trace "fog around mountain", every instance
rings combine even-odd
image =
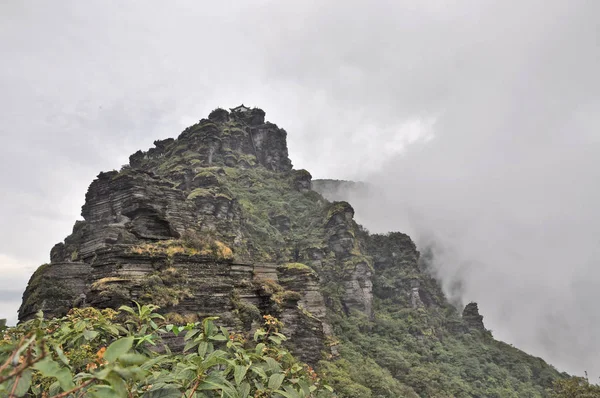
[[[100,170],[118,169],[135,150],[150,147],[155,139],[172,137],[217,106],[229,107],[242,103],[263,108],[269,119],[287,130],[291,158],[296,168],[307,168],[315,177],[360,180],[371,183],[369,196],[352,198],[358,220],[374,231],[400,230],[411,234],[422,248],[435,243],[436,270],[447,290],[458,301],[478,300],[486,323],[497,337],[545,358],[562,370],[599,376],[597,333],[600,329],[598,310],[600,211],[599,165],[600,145],[600,54],[597,27],[600,4],[591,1],[461,2],[349,2],[324,1],[280,2],[258,1],[209,5],[191,1],[157,2],[66,1],[47,3],[14,0],[0,4],[0,44],[3,54],[0,70],[3,151],[0,160],[0,212],[4,226],[0,230],[0,316],[13,321],[26,281],[37,265],[47,261],[50,247],[67,236],[79,214],[87,187]]]

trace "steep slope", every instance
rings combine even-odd
[[[325,363],[324,367],[338,382],[335,387],[346,396],[359,397],[384,396],[401,396],[396,381],[411,387],[420,397],[533,397],[548,396],[547,390],[556,378],[564,377],[541,359],[533,357],[507,344],[494,340],[490,332],[486,330],[475,303],[468,304],[462,314],[447,302],[439,286],[427,271],[427,260],[421,257],[410,237],[401,233],[391,233],[386,235],[364,235],[367,253],[372,255],[374,264],[373,289],[374,297],[373,306],[375,317],[371,320],[356,311],[348,316],[333,316],[329,319],[341,341],[339,352],[347,362]],[[370,392],[363,393],[361,385],[369,387]],[[361,386],[353,385],[349,381],[360,381]],[[356,363],[364,364],[357,368]]]
[[[283,320],[291,348],[304,360],[319,365],[344,397],[388,396],[540,396],[558,373],[544,362],[494,340],[485,329],[475,305],[470,305],[462,318],[447,301],[410,238],[403,234],[371,235],[354,221],[354,211],[348,202],[330,202],[311,188],[311,174],[304,170],[294,170],[287,154],[286,131],[264,120],[263,110],[239,107],[229,111],[218,109],[180,134],[179,138],[155,141],[155,147],[146,152],[138,151],[130,157],[130,164],[117,171],[102,173],[90,185],[82,211],[83,221],[76,222],[71,235],[51,250],[51,262],[40,267],[31,278],[18,314],[21,320],[30,319],[40,308],[48,316],[60,316],[74,306],[115,307],[135,301],[157,303],[167,317],[178,323],[218,314],[222,323],[239,331],[255,328],[262,315],[272,314]]]

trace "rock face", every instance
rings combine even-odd
[[[321,359],[342,356],[342,362],[325,364],[343,382],[337,387],[350,389],[346,396],[354,398],[356,391],[370,391],[368,396],[533,396],[522,373],[505,366],[519,357],[539,380],[535,388],[544,392],[558,373],[537,359],[488,338],[476,303],[468,304],[461,316],[447,300],[428,270],[429,255],[421,256],[410,237],[402,233],[370,234],[354,221],[354,208],[343,199],[349,192],[367,195],[367,184],[328,180],[314,182],[307,170],[293,170],[288,154],[285,131],[266,121],[264,111],[241,106],[231,110],[217,109],[173,139],[156,140],[152,149],[131,155],[129,164],[118,171],[101,172],[89,187],[82,210],[83,220],[76,221],[71,234],[51,249],[50,262],[39,267],[29,281],[19,312],[20,321],[31,320],[40,309],[48,317],[65,315],[72,307],[116,308],[136,302],[157,304],[169,322],[185,324],[209,315],[218,315],[220,323],[235,331],[250,332],[261,324],[263,315],[274,315],[283,322],[289,348],[305,361],[316,365]],[[505,375],[515,373],[510,384],[522,389],[522,395],[506,395]],[[499,374],[504,376],[493,392],[479,381]],[[482,351],[482,345],[495,353],[474,364],[472,354]],[[346,384],[356,370],[352,383],[363,383],[358,390]],[[499,369],[504,370],[485,376],[478,369]],[[181,339],[168,341],[173,349],[181,349]],[[350,369],[357,357],[362,360],[359,369]]]
[[[372,316],[372,262],[362,251],[356,235],[357,227],[351,206],[346,203],[330,203],[311,189],[311,174],[304,170],[293,171],[288,155],[285,131],[264,120],[265,114],[261,109],[232,110],[217,109],[199,123],[184,130],[177,139],[156,140],[155,147],[145,152],[139,151],[130,157],[130,164],[120,170],[100,173],[89,187],[82,210],[83,220],[75,223],[72,234],[51,250],[51,262],[39,268],[30,280],[19,313],[20,321],[31,319],[40,308],[48,316],[61,316],[74,306],[117,307],[136,301],[157,303],[163,313],[175,321],[192,320],[208,315],[219,315],[222,323],[239,330],[248,330],[260,323],[262,314],[273,314],[283,320],[292,345],[307,347],[300,354],[305,360],[315,362],[320,358],[326,331],[331,329],[325,322],[326,302],[347,312],[357,310]],[[323,298],[322,285],[336,287],[336,293]]]
[[[414,243],[408,235],[396,232],[385,235],[371,235],[364,238],[368,243],[366,252],[372,256],[374,264],[375,274],[373,279],[375,296],[384,299],[392,299],[398,306],[415,308],[420,307],[439,307],[447,305],[442,291],[437,283],[426,270],[426,266],[420,256]]]
[[[472,303],[467,304],[464,309],[462,315],[464,321],[469,328],[471,328],[482,331],[486,330],[484,326],[483,320],[483,316],[479,314],[478,304],[474,302],[470,302]]]

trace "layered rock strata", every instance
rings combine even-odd
[[[357,310],[372,315],[372,263],[363,252],[356,237],[357,226],[353,219],[353,209],[346,203],[330,203],[311,189],[311,174],[304,170],[293,170],[288,155],[285,130],[264,120],[265,113],[259,109],[228,111],[217,109],[205,119],[183,131],[177,139],[156,140],[154,148],[132,154],[129,164],[120,170],[100,173],[89,187],[82,210],[83,220],[75,222],[72,234],[52,249],[49,263],[39,268],[30,280],[19,313],[20,321],[32,318],[39,309],[47,316],[61,316],[74,306],[117,307],[137,301],[158,304],[165,315],[174,321],[189,321],[208,315],[218,315],[222,323],[238,330],[250,330],[260,322],[262,315],[271,314],[281,318],[292,345],[305,347],[300,354],[306,361],[317,361],[324,346],[325,332],[331,331],[325,320],[326,300],[345,311]],[[323,295],[323,286],[332,286],[332,291]]]

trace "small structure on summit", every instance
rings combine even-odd
[[[265,123],[265,113],[262,109],[256,108],[251,108],[242,104],[234,108],[229,108],[231,113],[230,114],[231,118],[235,120],[240,121],[246,124],[246,126],[253,127],[259,126]]]
[[[248,107],[247,107],[243,104],[241,104],[241,105],[234,108],[230,108],[230,111],[233,112],[241,112],[243,113],[248,112],[252,109]]]

